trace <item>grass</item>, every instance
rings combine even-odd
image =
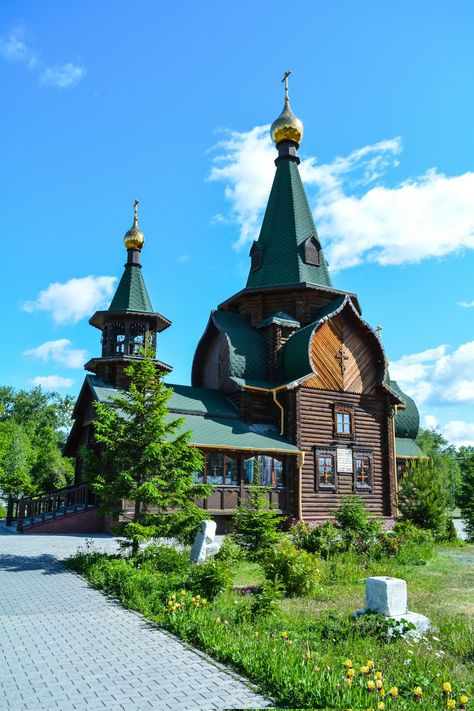
[[[131,561],[117,560],[94,554],[70,561],[71,567],[85,574],[91,583],[117,598],[128,607],[142,611],[147,617],[245,675],[280,706],[295,709],[379,709],[422,709],[429,711],[447,708],[448,697],[440,692],[443,682],[452,683],[456,708],[460,708],[460,693],[473,696],[474,648],[474,545],[455,548],[441,547],[427,565],[399,565],[393,560],[367,565],[355,556],[341,556],[336,564],[322,563],[321,584],[310,598],[282,599],[272,615],[256,615],[251,608],[252,597],[227,590],[205,605],[186,589],[186,575],[176,575],[174,581],[156,571],[136,569]],[[438,633],[417,643],[399,639],[388,642],[376,619],[365,618],[361,630],[350,619],[351,613],[364,605],[364,580],[371,574],[388,574],[408,580],[409,608],[430,617]],[[262,585],[263,573],[256,563],[240,562],[233,565],[234,585],[241,587]],[[368,677],[358,671],[368,660],[374,660],[375,670],[382,672],[385,696],[367,689]],[[347,687],[348,674],[344,659],[351,659],[355,680]],[[396,686],[400,695],[392,700],[388,691]],[[422,687],[422,696],[416,701],[412,690]],[[181,607],[174,610],[173,590]]]

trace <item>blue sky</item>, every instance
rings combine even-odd
[[[174,366],[173,382],[189,383],[192,354],[212,308],[244,285],[248,268],[248,242],[256,236],[272,177],[274,152],[265,129],[282,109],[282,71],[291,67],[290,92],[293,109],[305,123],[301,170],[336,287],[357,292],[367,321],[383,326],[382,339],[398,381],[418,399],[424,424],[438,424],[451,441],[474,443],[474,55],[473,43],[474,5],[469,1],[334,2],[303,1],[291,8],[287,2],[158,2],[149,0],[68,2],[3,0],[0,10],[0,89],[7,111],[1,111],[3,290],[4,337],[1,353],[1,382],[22,388],[38,382],[75,394],[81,386],[85,356],[100,353],[99,332],[86,324],[89,316],[108,300],[126,257],[121,238],[132,222],[132,199],[140,198],[140,225],[146,236],[143,271],[154,307],[174,322],[159,338],[159,357]]]

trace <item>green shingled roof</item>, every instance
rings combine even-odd
[[[261,266],[249,274],[247,287],[252,288],[287,284],[308,283],[328,287],[332,285],[326,262],[321,250],[321,266],[308,265],[303,260],[303,244],[307,238],[313,236],[318,239],[316,228],[301,179],[296,161],[290,158],[277,160],[277,167],[258,242],[263,251]]]
[[[397,393],[406,404],[406,408],[398,411],[395,420],[395,432],[397,437],[404,438],[416,439],[419,429],[420,421],[418,409],[413,399],[403,392],[396,381],[390,380],[389,383],[390,387]]]
[[[406,457],[424,457],[425,455],[413,439],[407,438],[395,437],[395,444],[396,456],[401,458]]]
[[[145,284],[140,266],[133,264],[126,264],[125,269],[118,286],[109,308],[109,311],[127,311],[153,313],[153,309]]]
[[[213,415],[225,418],[238,418],[237,410],[224,394],[216,390],[212,390],[204,388],[172,384],[165,384],[173,390],[170,400],[168,402],[168,408],[180,412],[192,412],[199,413],[203,415]]]
[[[267,357],[266,344],[263,336],[253,328],[247,317],[227,311],[213,311],[212,318],[217,328],[226,334],[229,344],[230,361],[229,366],[229,376],[246,379],[267,380]]]
[[[294,333],[288,340],[283,348],[282,363],[286,382],[292,382],[312,373],[312,369],[309,357],[309,345],[311,337],[316,327],[328,316],[335,312],[344,304],[346,297],[340,296],[325,306],[318,310],[315,321],[307,326]]]
[[[257,324],[256,328],[260,329],[272,324],[276,324],[285,327],[291,327],[300,328],[300,323],[291,316],[281,311],[279,311],[264,319]]]

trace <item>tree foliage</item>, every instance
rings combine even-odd
[[[416,440],[417,443],[427,457],[429,457],[432,463],[433,470],[440,479],[443,485],[447,508],[452,509],[457,505],[457,499],[461,483],[461,472],[458,461],[455,447],[448,442],[439,431],[432,429],[421,429]]]
[[[145,350],[142,358],[131,363],[125,370],[131,380],[130,389],[112,400],[112,404],[95,403],[97,417],[94,423],[95,450],[82,449],[86,477],[99,497],[102,509],[117,518],[120,511],[118,507],[121,500],[134,501],[134,519],[124,527],[123,534],[136,553],[139,543],[152,537],[171,536],[186,542],[190,540],[203,516],[202,510],[195,505],[195,498],[208,496],[213,487],[194,483],[195,472],[202,469],[202,455],[197,449],[189,445],[190,431],[182,431],[183,418],[170,419],[167,403],[172,392],[161,380],[162,372],[157,369],[150,350]]]
[[[70,422],[73,400],[69,395],[63,398],[57,393],[44,391],[40,388],[16,391],[12,387],[0,387],[0,488],[4,494],[21,495],[30,495],[36,492],[67,486],[73,480],[73,470],[72,461],[63,457],[61,452]]]
[[[460,447],[458,454],[462,478],[459,495],[459,503],[461,510],[461,514],[466,527],[467,534],[470,541],[474,541],[474,446]]]
[[[447,509],[447,504],[445,484],[440,470],[436,461],[428,459],[411,460],[399,485],[398,496],[398,506],[403,518],[411,522],[418,527],[430,530],[438,537],[442,537],[446,531]]]
[[[278,540],[279,536],[277,532],[283,520],[282,516],[269,505],[267,494],[269,487],[259,487],[257,477],[257,483],[248,487],[248,498],[240,500],[240,504],[233,516],[233,527],[235,540],[242,549],[252,558],[257,558],[264,553],[274,543]]]

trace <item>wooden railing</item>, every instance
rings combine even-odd
[[[10,526],[16,523],[18,531],[23,531],[25,527],[47,520],[53,520],[91,507],[97,505],[97,498],[86,484],[80,484],[29,497],[24,497],[16,499],[9,497],[7,504],[6,526]]]

